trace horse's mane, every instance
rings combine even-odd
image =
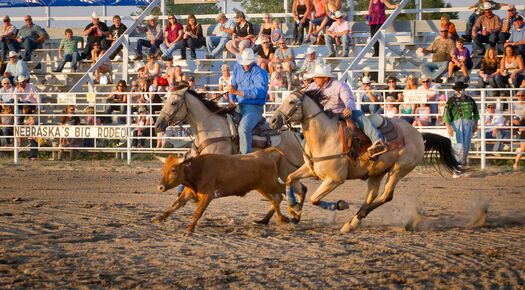
[[[325,97],[326,99],[326,97],[321,89],[317,89],[315,90],[311,90],[304,92],[304,94],[314,101],[315,105],[316,103],[320,109],[330,118],[332,118],[334,115],[335,114],[330,111],[326,111],[325,112],[324,107],[321,102],[322,102]]]
[[[235,110],[235,107],[230,106],[226,107],[222,107],[218,105],[215,101],[207,99],[205,93],[199,93],[193,90],[189,89],[186,92],[195,97],[200,101],[201,101],[203,105],[213,113],[221,115],[223,115],[231,113]],[[188,87],[180,86],[178,87],[182,88],[186,88]]]

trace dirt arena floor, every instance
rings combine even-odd
[[[434,171],[420,168],[399,184],[394,200],[371,214],[358,230],[344,236],[338,231],[364,201],[366,184],[362,181],[349,181],[328,196],[327,200],[345,199],[351,203],[350,209],[342,212],[328,212],[307,204],[300,224],[277,224],[272,220],[269,226],[253,225],[252,221],[262,217],[269,205],[255,191],[242,198],[233,197],[214,200],[198,225],[194,235],[187,237],[182,235],[195,206],[190,203],[163,224],[154,224],[150,221],[174,201],[173,193],[156,193],[155,189],[160,176],[160,163],[156,161],[136,161],[130,168],[123,161],[31,162],[25,160],[18,166],[11,165],[11,160],[0,159],[0,289],[38,288],[116,288],[225,288],[244,289],[259,288],[299,289],[334,288],[342,289],[359,288],[415,289],[430,288],[453,289],[462,288],[523,289],[525,284],[525,174],[490,170],[462,179],[444,178]],[[406,230],[406,225],[415,220],[420,221],[415,230]],[[312,192],[320,182],[308,179],[307,184]],[[472,224],[482,225],[477,228],[469,228]]]

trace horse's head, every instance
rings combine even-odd
[[[188,113],[185,96],[188,90],[185,89],[167,93],[165,102],[155,124],[155,128],[157,132],[164,132],[168,126],[175,124],[182,121],[186,120]]]
[[[282,102],[278,109],[274,113],[270,121],[270,127],[273,129],[279,129],[287,122],[295,122],[303,120],[303,108],[304,94],[299,91],[294,91],[289,94]]]

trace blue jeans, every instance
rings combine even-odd
[[[363,133],[369,137],[373,145],[377,140],[379,140],[384,143],[384,139],[382,135],[376,127],[371,121],[369,118],[364,115],[362,111],[358,110],[353,110],[352,113],[351,118],[357,126],[359,128],[363,130]]]
[[[164,41],[160,40],[156,40],[155,42],[156,43],[152,45],[149,39],[138,39],[137,44],[136,53],[141,56],[142,54],[142,46],[150,48],[149,50],[149,54],[154,54],[155,52],[162,43]]]
[[[512,136],[511,135],[509,130],[498,129],[496,133],[496,137],[493,137],[492,134],[492,130],[488,132],[485,133],[485,137],[487,140],[490,139],[508,139]],[[496,141],[492,149],[492,151],[497,152],[502,150],[502,141]]]
[[[480,52],[484,53],[485,49],[484,48],[484,43],[489,43],[490,46],[494,48],[496,47],[496,44],[498,40],[498,32],[493,32],[495,33],[491,33],[487,36],[483,35],[479,33],[474,37],[473,38],[473,54],[479,53]]]
[[[431,76],[432,80],[434,80],[434,81],[440,77],[443,73],[447,71],[448,67],[448,61],[443,61],[445,62],[434,62],[424,63],[420,65],[420,68],[422,72],[422,74]]]
[[[8,61],[6,57],[9,51],[13,51],[17,52],[19,51],[18,46],[16,40],[10,40],[3,38],[2,39],[0,42],[0,47],[1,51],[0,60]]]
[[[497,85],[498,88],[504,88],[508,87],[509,83],[510,74],[507,74],[507,76],[503,76],[500,74],[499,74],[495,76],[495,81]],[[522,82],[524,77],[523,76],[522,74],[517,74],[512,78],[512,82],[515,88],[520,87],[521,83]]]
[[[229,40],[229,39],[225,37],[215,36],[207,36],[206,39],[206,45],[208,53],[212,58],[214,58],[225,49],[226,44]]]
[[[340,37],[341,43],[343,50],[343,57],[344,57],[348,56],[350,44],[351,44],[351,40],[348,34]],[[325,39],[326,45],[329,51],[329,55],[336,55],[334,47],[335,42],[335,38],[334,38],[327,34],[325,34]]]
[[[306,19],[304,23],[297,23],[297,21],[294,21],[293,24],[293,38],[294,42],[298,42],[302,43],[304,39],[304,33],[305,29],[308,30],[309,23],[309,19]]]
[[[80,55],[78,52],[76,52],[69,54],[65,54],[63,57],[63,59],[59,64],[56,70],[60,72],[62,71],[64,67],[67,62],[71,62],[71,68],[76,70],[77,68],[77,63],[81,56]]]
[[[24,61],[30,61],[31,59],[31,54],[33,49],[37,49],[38,48],[38,44],[33,39],[27,38],[21,43],[19,43],[15,41],[13,41],[17,47],[17,52],[20,48],[24,48],[24,52],[21,56]]]
[[[241,154],[246,154],[252,152],[252,131],[259,121],[261,120],[264,108],[263,104],[261,105],[241,104],[238,106],[240,115],[241,113],[241,118],[240,123],[238,128],[239,138],[239,146]]]
[[[462,151],[460,155],[460,160],[459,160],[461,164],[466,165],[467,163],[468,155],[471,145],[471,141],[473,132],[474,120],[459,119],[454,121],[450,124],[455,134],[456,142],[462,145]]]
[[[169,47],[167,45],[163,44],[162,43],[160,47],[163,53],[163,57],[173,57],[173,52],[178,49],[181,49],[183,44],[182,41],[177,41]],[[185,55],[184,56],[185,58]]]

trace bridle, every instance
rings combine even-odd
[[[177,113],[185,104],[187,109],[186,99],[185,94],[182,95],[182,99],[172,111],[173,113],[171,116],[163,110],[160,111],[159,116],[164,115],[168,118],[168,126],[180,126],[182,123],[186,118],[187,117],[181,119],[177,121],[173,121]],[[170,104],[173,105],[174,105],[174,103]]]
[[[291,127],[290,122],[290,120],[297,111],[300,106],[304,115],[304,108],[303,106],[305,95],[304,93],[299,96],[300,95],[294,94],[299,99],[289,112],[290,113],[286,114],[279,109],[276,111],[283,120],[285,123],[289,128]],[[319,109],[320,110],[313,114],[309,115],[303,117],[301,121],[306,121],[312,118],[313,118],[323,112],[323,110],[319,108]]]

